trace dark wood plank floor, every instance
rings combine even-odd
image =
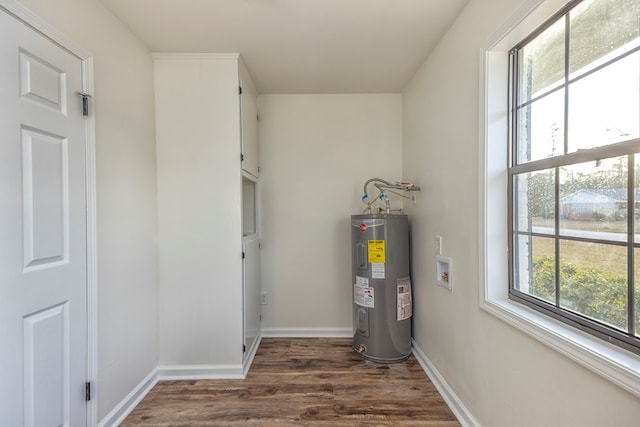
[[[126,419],[121,426],[330,426],[461,426],[413,356],[405,363],[385,365],[365,361],[352,352],[351,339],[298,338],[294,339],[263,339],[246,380],[160,381]]]

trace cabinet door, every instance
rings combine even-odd
[[[254,176],[258,177],[259,172],[258,167],[258,123],[257,100],[257,92],[244,65],[241,62],[239,67],[240,77],[241,137],[242,163],[242,169]]]
[[[244,250],[243,275],[244,311],[244,339],[245,351],[243,358],[250,353],[260,332],[261,327],[260,312],[260,264],[259,241],[256,233],[243,238],[243,252]]]

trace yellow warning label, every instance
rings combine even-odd
[[[385,240],[368,240],[368,263],[385,263]]]

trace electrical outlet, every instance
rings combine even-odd
[[[264,291],[260,293],[260,305],[268,305],[268,296],[267,292],[264,292]]]
[[[440,236],[436,236],[435,239],[435,252],[437,255],[441,255],[442,253],[442,237]]]

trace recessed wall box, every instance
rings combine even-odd
[[[451,267],[452,263],[450,258],[440,256],[436,256],[436,282],[437,284],[450,290],[452,290],[452,286]]]

